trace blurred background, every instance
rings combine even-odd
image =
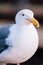
[[[23,63],[20,64],[23,65],[43,65],[43,0],[0,0],[0,26],[4,26],[3,25],[15,23],[15,16],[16,14],[19,10],[27,8],[27,9],[31,9],[35,14],[35,18],[39,21],[40,25],[41,26],[37,29],[39,34],[39,47],[37,51],[33,57],[29,60]],[[13,65],[11,64],[6,64],[9,65]]]

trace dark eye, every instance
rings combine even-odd
[[[21,15],[24,16],[24,14]]]

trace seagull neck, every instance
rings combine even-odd
[[[17,25],[17,28],[22,29],[34,28],[33,24],[30,24],[26,25]]]
[[[28,25],[17,25],[18,28],[21,28],[26,26]]]
[[[27,26],[31,25],[33,24],[17,24],[18,27]]]

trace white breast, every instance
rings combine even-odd
[[[8,53],[6,53],[7,55],[7,59],[8,61],[6,62],[15,63],[19,63],[23,62],[27,60],[31,57],[33,56],[33,55],[36,51],[38,47],[38,36],[37,32],[35,28],[31,23],[28,27],[28,25],[24,26],[16,26],[15,29],[12,25],[12,31],[10,28],[11,33],[7,39],[6,40],[7,42],[6,43],[13,46],[11,47],[13,48],[9,48],[6,52]],[[9,61],[8,59],[9,57]],[[10,41],[9,42],[9,40],[10,40]]]

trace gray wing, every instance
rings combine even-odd
[[[9,28],[13,25],[11,24],[1,27],[0,28],[0,54],[10,46],[6,45],[6,40],[5,39],[7,38],[10,33]]]

